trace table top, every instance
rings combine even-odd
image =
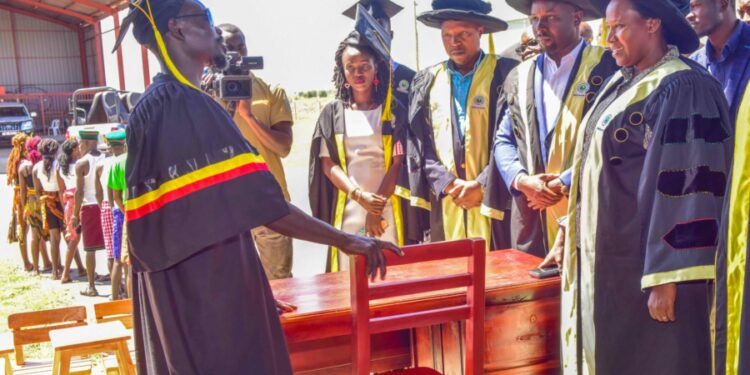
[[[338,272],[305,277],[270,281],[275,297],[295,305],[299,308],[294,312],[282,315],[282,322],[286,324],[297,321],[311,321],[323,315],[350,315],[350,281],[348,272]],[[549,296],[559,295],[559,277],[541,280],[530,277],[528,272],[536,267],[542,260],[537,257],[515,250],[499,250],[488,253],[486,260],[486,303],[491,304],[509,303],[538,298],[535,292],[542,292]],[[386,280],[379,283],[407,280],[420,277],[458,274],[467,272],[467,260],[461,258],[389,267]],[[371,311],[396,305],[417,304],[421,302],[455,300],[455,304],[462,303],[454,297],[462,298],[465,294],[465,288],[450,289],[408,296],[371,301]]]
[[[54,349],[67,349],[116,341],[130,338],[130,334],[119,320],[114,322],[110,322],[98,324],[94,324],[50,331],[49,334],[50,340]]]
[[[4,334],[0,334],[0,354],[4,354],[13,352],[14,350],[12,335],[11,333],[6,333]]]

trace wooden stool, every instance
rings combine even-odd
[[[120,375],[135,375],[135,371],[127,345],[130,335],[121,322],[118,321],[50,331],[49,335],[55,354],[53,366],[53,375],[69,375],[71,356],[82,356],[106,352],[115,352],[117,357]]]
[[[13,371],[12,366],[10,360],[10,356],[14,351],[14,347],[12,337],[10,334],[4,334],[0,336],[0,358],[2,358],[4,362],[5,375],[12,375]]]

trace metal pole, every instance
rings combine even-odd
[[[88,67],[88,62],[86,49],[84,32],[83,28],[78,27],[78,31],[79,45],[81,65],[82,75],[82,82],[84,87],[89,87],[90,85]]]
[[[92,25],[94,26],[94,45],[96,53],[97,76],[98,84],[102,86],[106,85],[106,80],[104,67],[103,56],[102,44],[101,31],[101,22],[96,22]]]
[[[418,31],[417,25],[418,27],[417,18],[417,2],[416,0],[413,2],[414,22],[415,43],[416,53],[416,70],[419,71],[420,69],[419,36]]]
[[[22,83],[20,69],[20,59],[18,46],[15,13],[10,12],[10,20],[11,26],[12,40],[14,51],[14,57],[17,79],[17,92],[20,93],[22,92]]]
[[[126,90],[123,60],[122,48],[121,46],[117,49],[116,53],[118,65],[118,76],[119,80],[120,90]],[[120,21],[118,12],[113,12],[112,15],[114,23],[115,37],[119,37],[120,33]]]

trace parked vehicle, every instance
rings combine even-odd
[[[32,133],[34,129],[34,119],[37,113],[31,112],[31,114],[23,103],[7,102],[0,102],[0,140],[7,141],[11,139],[20,132],[24,132],[28,134]]]
[[[76,90],[69,101],[70,114],[72,118],[71,124],[67,129],[66,138],[79,138],[79,131],[83,129],[95,129],[99,131],[99,145],[101,149],[105,146],[104,137],[111,130],[126,128],[130,113],[140,97],[140,93],[120,91],[110,87],[94,87]]]

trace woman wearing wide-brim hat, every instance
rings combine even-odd
[[[607,83],[582,123],[575,151],[573,185],[570,191],[569,224],[563,262],[562,314],[568,319],[562,319],[562,363],[566,374],[710,374],[712,361],[709,319],[711,307],[709,281],[715,277],[714,263],[717,234],[732,151],[732,128],[727,104],[719,83],[697,64],[681,56],[698,48],[698,38],[684,18],[689,4],[687,0],[613,0],[607,7],[606,20],[611,30],[607,40],[620,69]]]

